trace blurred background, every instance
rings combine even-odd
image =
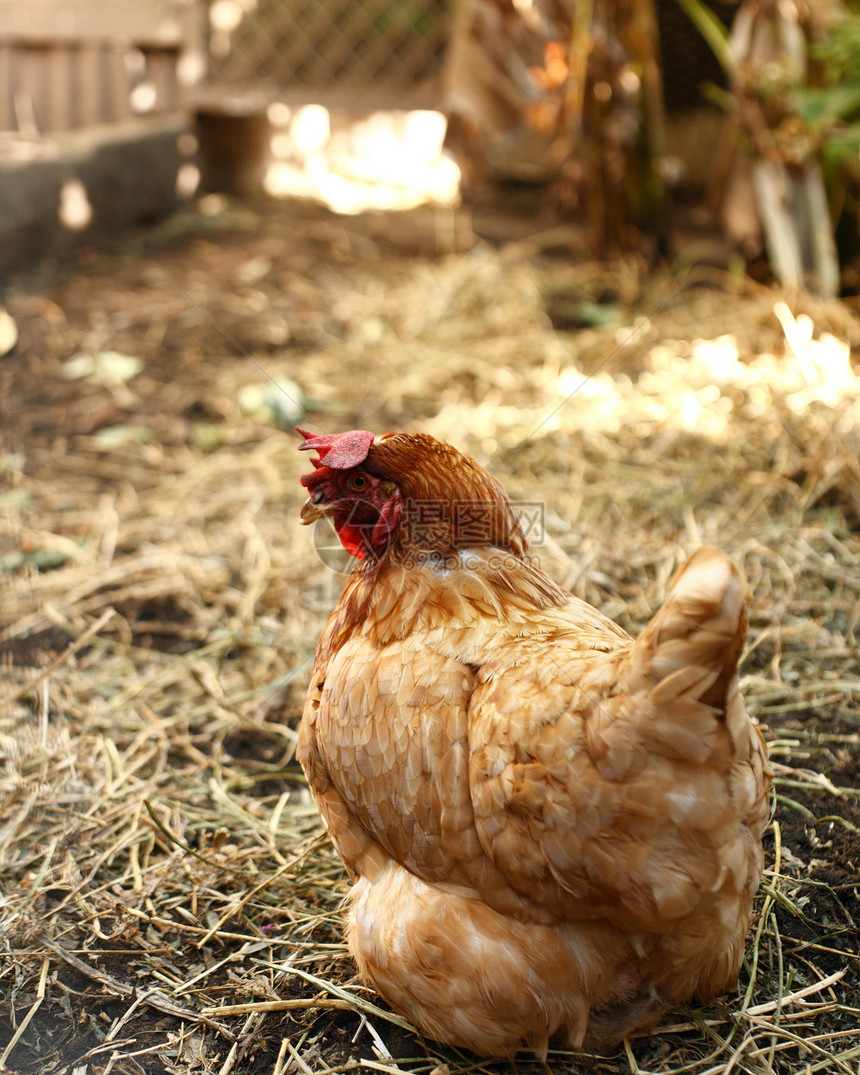
[[[678,1012],[656,1032],[588,1068],[608,1075],[857,1072],[860,896],[860,286],[860,15],[853,0],[144,0],[0,0],[0,1070],[18,1075],[330,1075],[366,1069],[396,1075],[474,1075],[475,1061],[417,1037],[355,986],[339,911],[347,883],[293,755],[316,642],[345,581],[333,537],[299,526],[306,458],[292,429],[427,432],[469,453],[496,475],[514,501],[541,504],[546,533],[532,551],[553,578],[636,634],[661,604],[674,570],[704,541],[720,545],[749,580],[749,636],[741,661],[741,690],[767,741],[777,780],[764,883],[739,991],[706,1009]],[[549,1061],[481,1064],[492,1075],[583,1071],[578,1060],[552,1052]]]
[[[0,269],[131,221],[152,219],[204,190],[314,197],[340,212],[430,204],[468,206],[477,234],[503,238],[561,222],[580,222],[586,253],[599,258],[634,251],[650,262],[667,256],[737,267],[830,297],[856,290],[860,164],[860,17],[848,0],[404,0],[166,0],[105,6],[94,0],[1,0],[0,5]]]

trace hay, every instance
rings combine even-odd
[[[302,460],[289,434],[240,410],[239,390],[268,376],[291,379],[309,403],[311,428],[422,429],[452,441],[491,467],[516,499],[545,502],[546,537],[535,549],[552,575],[635,631],[659,605],[674,567],[702,540],[718,542],[740,561],[751,583],[750,636],[742,664],[744,695],[766,730],[778,780],[765,881],[739,991],[712,1008],[676,1013],[658,1032],[592,1064],[600,1072],[856,1072],[860,1050],[857,944],[860,872],[860,666],[856,655],[860,610],[860,386],[842,339],[858,339],[858,323],[846,306],[779,305],[780,295],[743,281],[699,275],[673,296],[678,280],[629,266],[570,266],[525,244],[424,258],[390,254],[374,222],[338,222],[314,210],[229,206],[204,218],[185,217],[134,248],[46,278],[22,279],[7,300],[22,340],[0,366],[0,399],[7,401],[0,466],[0,863],[1,1068],[23,1073],[229,1073],[506,1071],[423,1040],[357,984],[342,941],[339,909],[346,882],[292,756],[314,641],[343,581],[316,556],[311,533],[297,526]],[[112,351],[144,360],[140,374],[115,384],[62,377],[63,364],[76,354]],[[549,1068],[577,1071],[582,1062],[553,1051]],[[220,329],[239,341],[253,361],[236,352]]]

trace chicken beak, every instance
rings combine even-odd
[[[309,498],[302,507],[300,514],[300,519],[303,525],[308,525],[325,516],[328,512],[330,505],[324,503],[314,503],[313,499]]]

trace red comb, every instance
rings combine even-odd
[[[299,446],[299,450],[314,450],[318,452],[322,463],[313,460],[314,466],[322,465],[335,469],[350,469],[364,462],[375,438],[373,433],[362,430],[354,430],[338,434],[314,435],[296,426],[296,431],[305,438],[305,442]]]

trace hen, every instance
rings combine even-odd
[[[363,979],[430,1037],[486,1055],[510,1055],[523,1046],[544,1057],[551,1040],[566,1048],[606,1048],[652,1025],[666,1009],[696,997],[706,1001],[731,987],[738,973],[762,864],[770,775],[763,739],[748,717],[737,687],[736,667],[745,632],[744,587],[737,567],[716,548],[700,548],[676,575],[665,604],[636,640],[589,605],[561,590],[534,562],[511,504],[499,484],[474,461],[427,435],[357,431],[318,437],[299,430],[318,457],[302,480],[310,495],[300,514],[305,524],[329,515],[344,547],[359,560],[319,639],[297,754],[337,850],[352,877],[347,939]]]

